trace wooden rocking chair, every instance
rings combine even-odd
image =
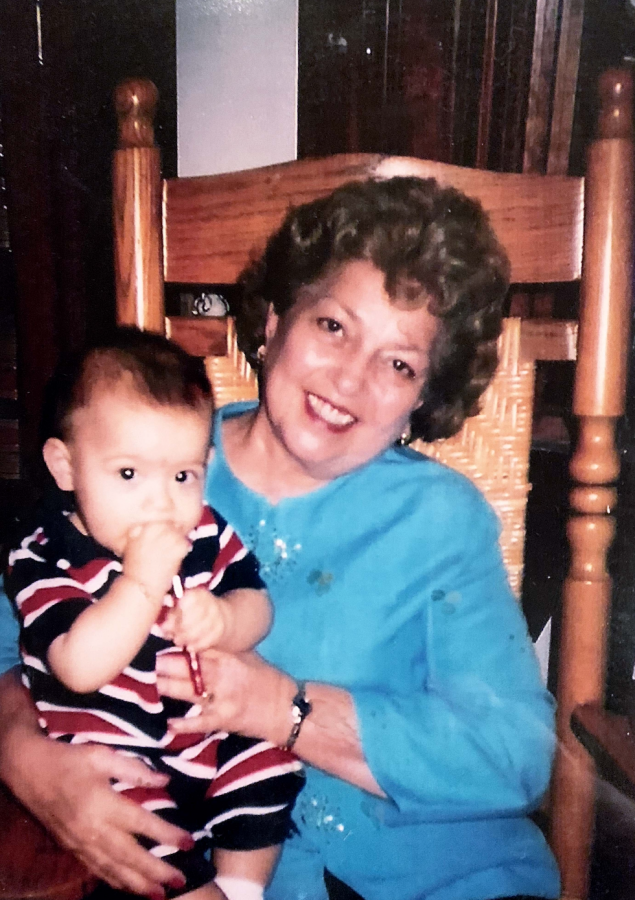
[[[580,323],[507,319],[501,341],[501,366],[479,413],[456,438],[422,449],[461,469],[483,489],[503,521],[502,546],[512,585],[519,590],[521,580],[535,360],[576,358],[574,413],[579,419],[578,447],[571,466],[571,570],[565,588],[558,698],[559,747],[551,801],[552,842],[562,871],[564,897],[581,899],[587,896],[589,858],[593,824],[594,767],[591,758],[574,737],[569,725],[572,712],[579,704],[602,703],[606,628],[610,590],[605,561],[613,530],[612,516],[619,464],[614,445],[614,424],[623,411],[629,333],[632,215],[631,81],[628,73],[612,72],[602,78],[599,135],[590,148],[587,179],[494,173],[414,159],[363,155],[345,155],[295,162],[218,176],[161,180],[159,150],[154,146],[152,118],[158,95],[150,82],[129,81],[116,90],[121,139],[114,160],[115,259],[118,321],[168,333],[192,353],[206,358],[218,402],[256,396],[256,381],[235,343],[231,319],[164,317],[164,282],[230,285],[281,220],[289,206],[323,195],[347,180],[407,174],[434,177],[480,199],[510,257],[514,284],[581,281]],[[0,856],[0,900],[39,896],[57,900],[79,900],[85,888],[85,874],[79,868],[45,892],[5,882]]]

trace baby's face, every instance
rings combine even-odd
[[[154,522],[170,522],[185,536],[197,525],[201,514],[205,467],[208,448],[210,421],[209,410],[155,405],[124,386],[95,389],[88,405],[77,410],[72,417],[70,438],[67,443],[70,459],[72,483],[77,507],[76,524],[117,555],[122,556],[131,530],[136,526]]]

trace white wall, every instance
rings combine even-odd
[[[297,0],[177,0],[177,71],[179,176],[213,174],[280,162],[297,158]]]

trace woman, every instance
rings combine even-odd
[[[433,438],[454,433],[471,412],[494,371],[502,302],[507,286],[507,262],[478,205],[430,180],[397,179],[344,186],[328,197],[292,211],[244,281],[244,302],[237,319],[244,350],[261,365],[262,402],[226,407],[217,418],[208,482],[209,497],[258,557],[275,607],[275,623],[256,655],[209,654],[202,666],[209,697],[198,721],[175,721],[174,730],[223,728],[291,747],[308,763],[308,783],[294,810],[299,833],[288,841],[268,895],[275,900],[325,899],[325,877],[341,897],[356,892],[367,900],[477,900],[515,896],[556,897],[559,889],[555,864],[538,829],[527,817],[546,789],[553,746],[552,703],[541,685],[522,617],[508,587],[497,546],[497,520],[478,492],[458,474],[394,444],[401,436]],[[125,849],[127,870],[95,855],[66,825],[75,816],[32,784],[22,788],[18,746],[39,746],[32,723],[6,730],[0,771],[32,809],[112,883],[147,892],[169,876],[130,851],[130,822],[99,783],[100,800],[113,818],[106,845]],[[187,667],[178,661],[161,669],[161,688],[171,696],[193,698]],[[68,803],[69,779],[54,782]]]

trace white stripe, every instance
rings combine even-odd
[[[221,814],[208,822],[208,827],[213,826],[240,815],[259,815],[263,816],[283,810],[287,804],[281,804],[276,806],[264,807],[245,807],[233,809]],[[194,833],[195,839],[198,833]]]
[[[218,535],[218,526],[215,522],[198,526],[189,533],[188,537],[191,541],[201,538],[212,537]]]
[[[111,560],[95,576],[84,583],[85,590],[94,595],[106,582],[113,571],[122,572],[122,563],[116,560]]]
[[[20,549],[24,550],[28,550],[31,543],[36,543],[43,546],[48,542],[48,538],[41,542],[37,540],[43,533],[43,528],[40,526],[32,533],[24,537],[20,544]],[[29,558],[30,555],[24,556],[16,555],[20,552],[17,548],[9,554],[9,564],[12,564],[12,559]],[[44,562],[44,560],[37,556],[33,555],[34,559]]]
[[[151,848],[149,852],[153,855],[160,858],[169,855],[175,854],[178,850],[178,848],[174,846],[164,845],[158,845]]]
[[[25,654],[23,656],[23,663],[27,666],[43,673],[50,674],[49,670],[39,658],[37,657]]]
[[[227,732],[213,732],[194,745],[182,749],[179,753],[180,757],[191,760],[197,756],[213,742],[219,742],[227,738],[228,734]]]
[[[76,580],[66,577],[61,576],[56,578],[46,578],[35,581],[30,584],[17,594],[16,601],[20,606],[26,599],[28,599],[40,589],[60,587],[66,586],[81,590],[82,586]]]
[[[29,549],[25,548],[21,548],[10,552],[8,562],[9,566],[13,566],[17,560],[30,559],[43,563],[45,559],[39,556]]]
[[[207,586],[211,577],[211,572],[208,571],[199,573],[193,576],[187,577],[184,581],[184,587],[187,589],[198,587],[202,585]]]
[[[141,709],[151,714],[159,714],[163,709],[163,703],[159,700],[152,702],[144,700],[136,691],[111,684],[105,684],[99,691],[100,694],[111,697],[115,699],[133,703]]]
[[[143,801],[141,805],[145,809],[151,811],[162,809],[174,809],[178,807],[173,801],[166,797],[161,799],[157,798],[150,800]]]
[[[184,759],[180,757],[164,757],[164,763],[179,772],[192,778],[210,780],[216,776],[216,767]]]
[[[77,713],[78,717],[82,713],[88,713],[107,723],[121,730],[117,735],[103,732],[83,732],[75,736],[73,740],[81,743],[97,739],[101,742],[108,743],[120,743],[132,746],[138,745],[161,748],[167,746],[174,737],[167,734],[159,741],[153,739],[127,721],[106,711],[87,708],[80,711],[70,707],[61,706],[40,700],[37,704],[39,710],[43,712]],[[51,732],[51,736],[59,736],[68,732]]]
[[[273,749],[276,745],[266,741],[262,741],[250,747],[228,760],[219,770],[219,775],[221,775],[228,771],[235,766],[256,755],[266,750]]]
[[[243,787],[251,785],[271,778],[276,776],[298,771],[302,769],[302,764],[298,761],[274,766],[252,773],[248,776],[236,780],[220,790],[214,792],[214,796],[218,796],[238,790]]]
[[[156,670],[146,671],[137,669],[127,665],[121,673],[131,678],[140,683],[147,684],[156,684]]]

